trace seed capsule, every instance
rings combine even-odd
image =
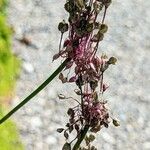
[[[103,3],[104,4],[107,9],[112,2],[112,0],[104,0]]]
[[[99,31],[104,34],[105,33],[108,31],[108,26],[105,24],[101,24],[100,27]]]
[[[65,10],[70,13],[73,12],[73,7],[72,3],[68,2],[64,5]]]
[[[77,7],[81,9],[85,7],[85,5],[84,0],[76,0],[75,3]]]
[[[59,94],[58,97],[60,99],[66,99],[66,98],[63,94]]]
[[[94,10],[97,14],[102,10],[103,6],[104,5],[100,2],[96,1],[97,2],[94,2],[93,6]]]
[[[113,119],[113,125],[117,127],[121,125],[119,123],[117,120]]]
[[[57,132],[61,133],[64,129],[63,128],[59,128],[58,127]]]
[[[117,58],[113,57],[110,57],[110,58],[107,63],[110,64],[115,65],[117,61]]]
[[[92,32],[94,24],[93,26],[93,23],[88,23],[86,27],[87,32],[90,32],[88,33]]]
[[[67,31],[68,31],[68,25],[69,24],[65,23],[65,21],[61,22],[60,22],[58,26],[58,30],[62,32],[63,33]]]
[[[98,85],[98,82],[96,80],[92,80],[91,82],[90,80],[90,88],[93,90],[95,90]]]

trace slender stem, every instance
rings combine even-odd
[[[65,99],[70,99],[74,100],[80,105],[82,104],[76,99],[72,97],[68,97]]]
[[[80,74],[79,79],[79,87],[81,94],[81,102],[82,114],[83,116],[83,95],[81,83],[82,81],[82,74]]]
[[[61,36],[59,46],[59,53],[61,49],[62,37],[63,39],[63,33],[61,33]]]
[[[107,7],[105,5],[104,15],[103,16],[102,23],[103,25],[106,15]]]
[[[104,72],[102,72],[101,77],[100,87],[100,91],[103,95],[103,76]]]
[[[85,137],[89,129],[89,125],[85,125],[83,131],[82,129],[81,134],[74,146],[72,150],[78,150],[80,146],[80,145]]]
[[[70,60],[68,57],[54,72],[51,76],[46,79],[48,80],[46,80],[36,89],[28,96],[21,102],[13,109],[0,120],[0,124],[2,124],[4,122],[12,115],[23,106],[36,95],[50,83],[59,73],[63,70],[66,65]]]

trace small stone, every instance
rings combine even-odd
[[[50,88],[48,91],[48,97],[50,97],[52,99],[57,97],[57,96],[55,88]]]
[[[46,143],[50,145],[53,145],[57,143],[57,141],[56,137],[50,136],[49,135],[46,139]]]
[[[36,128],[42,126],[42,122],[40,118],[38,117],[32,117],[32,119],[30,121],[33,128]]]
[[[26,73],[33,73],[34,71],[34,67],[32,66],[33,65],[27,62],[24,62],[23,64],[23,68]]]

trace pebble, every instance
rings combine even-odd
[[[27,62],[24,62],[22,66],[23,66],[23,70],[27,73],[33,73],[34,71],[34,69],[33,65]]]
[[[41,127],[42,126],[42,122],[40,118],[41,117],[37,117],[35,116],[33,117],[32,117],[30,121],[31,125],[32,128],[35,129],[38,127]]]
[[[48,145],[56,145],[57,142],[56,137],[50,136],[48,136],[45,141]]]

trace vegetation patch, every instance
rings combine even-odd
[[[19,69],[19,60],[15,59],[17,58],[13,56],[11,50],[11,29],[7,26],[6,21],[5,15],[2,13],[0,13],[0,100],[2,96],[6,96],[11,93],[12,89],[14,88],[16,77],[18,73]]]
[[[0,149],[3,150],[23,150],[23,146],[19,139],[19,137],[15,123],[9,120],[4,123],[5,124],[0,125]],[[2,107],[0,107],[0,116],[1,118],[4,114],[4,111]]]
[[[6,105],[7,96],[8,97],[10,97],[14,88],[17,75],[19,71],[20,62],[19,61],[12,53],[11,50],[11,37],[12,35],[10,27],[7,25],[6,20],[6,13],[5,8],[6,10],[7,1],[5,0],[0,0],[0,118],[2,118],[6,112],[5,112],[4,108],[8,107]],[[0,150],[23,150],[23,146],[21,142],[20,141],[15,123],[9,120],[10,121],[5,122],[4,124],[0,125]]]

